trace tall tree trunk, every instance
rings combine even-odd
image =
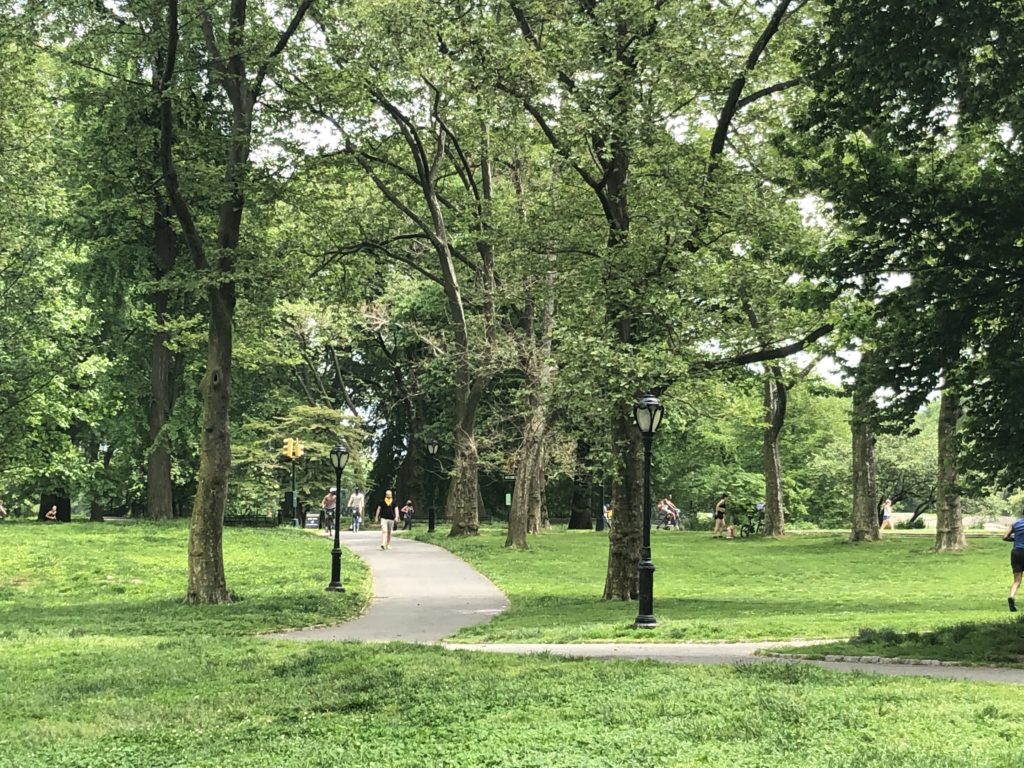
[[[588,530],[592,528],[594,483],[592,473],[587,465],[591,445],[585,440],[578,438],[570,508],[569,529]]]
[[[537,287],[533,277],[528,277],[524,287],[523,327],[525,342],[522,360],[529,400],[528,411],[524,422],[523,437],[516,466],[516,475],[505,547],[527,549],[527,534],[540,532],[544,515],[544,489],[546,481],[546,454],[544,443],[548,428],[548,396],[552,375],[552,367],[550,363],[554,317],[554,272],[549,271],[544,275],[539,339],[535,329],[536,302]],[[525,227],[527,220],[521,158],[517,158],[512,168],[518,218]]]
[[[234,290],[232,284],[228,283],[209,289],[210,314],[207,367],[201,386],[203,397],[203,427],[200,446],[200,461],[197,492],[191,520],[189,543],[189,576],[187,598],[188,603],[223,603],[232,600],[226,584],[222,545],[223,522],[231,461],[229,414],[233,332]]]
[[[853,507],[851,541],[877,541],[879,537],[879,525],[877,509],[876,466],[874,446],[875,439],[872,427],[873,423],[875,406],[870,392],[866,392],[862,386],[857,386],[853,394],[853,409],[851,421],[852,445]]]
[[[472,428],[475,418],[475,407],[473,415],[468,414],[466,403],[457,403],[457,410],[462,412],[453,435],[454,439],[454,468],[449,487],[446,508],[446,514],[451,523],[450,536],[478,535],[479,531],[480,510],[479,505],[480,492],[478,451]],[[465,428],[468,421],[469,429]]]
[[[424,433],[424,422],[419,403],[413,398],[409,398],[411,412],[409,418],[409,433],[404,440],[406,448],[404,457],[398,469],[394,491],[402,504],[411,499],[418,516],[426,516],[427,504],[425,461],[428,457],[422,449],[422,443],[419,436]]]
[[[962,410],[959,395],[952,391],[948,383],[941,392],[938,429],[937,525],[934,549],[938,551],[958,551],[966,548],[966,543],[958,481],[959,448],[958,423]]]
[[[612,490],[612,503],[615,511],[612,528],[609,534],[609,555],[603,599],[631,600],[638,597],[639,587],[638,567],[642,542],[643,514],[643,449],[640,433],[632,423],[630,414],[624,402],[613,426],[613,433],[618,455],[624,464],[614,476]]]
[[[147,472],[147,499],[146,518],[153,520],[168,520],[173,518],[173,486],[171,474],[171,459],[167,437],[162,433],[169,419],[172,406],[171,378],[172,374],[171,355],[167,345],[171,335],[166,329],[169,300],[168,290],[157,290],[152,299],[158,329],[153,336],[151,357],[149,418]],[[169,222],[170,212],[169,206],[161,201],[154,216],[156,274],[158,279],[166,277],[173,267],[177,248],[176,235]]]
[[[547,392],[550,385],[551,370],[548,361],[552,320],[553,301],[545,301],[540,344],[531,343],[526,363],[527,385],[529,392],[529,407],[515,473],[515,480],[505,546],[521,549],[527,549],[527,533],[538,533],[542,525],[546,454],[544,442],[548,427]],[[532,340],[532,323],[528,323],[529,335]]]
[[[784,509],[782,487],[782,473],[779,443],[781,430],[783,426],[786,412],[787,398],[786,386],[782,378],[781,371],[777,366],[771,366],[764,379],[763,388],[763,400],[765,412],[766,424],[763,435],[763,461],[765,481],[765,507],[764,536],[780,536],[784,534]]]
[[[516,478],[514,486],[505,546],[520,549],[528,549],[527,536],[532,519],[539,526],[544,457],[543,440],[546,429],[546,414],[542,408],[533,408],[526,423],[515,474]]]

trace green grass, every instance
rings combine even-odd
[[[54,638],[44,644],[22,640],[6,644],[0,662],[5,726],[0,731],[0,767],[9,767],[332,766],[420,767],[543,766],[577,768],[634,765],[653,766],[927,768],[1020,766],[1019,687],[837,674],[804,665],[758,665],[750,667],[677,667],[647,662],[599,662],[447,652],[427,647],[278,642],[208,637],[161,638],[134,636],[119,638]]]
[[[789,652],[820,658],[826,655],[871,656],[911,659],[934,659],[964,663],[1024,667],[1024,619],[1015,614],[1013,618],[992,622],[963,622],[928,632],[900,632],[887,628],[878,629],[864,628],[848,641],[822,644],[809,647],[795,648]]]
[[[141,522],[130,524],[91,524],[49,525],[30,523],[0,526],[0,551],[3,563],[0,575],[0,639],[23,635],[148,635],[171,636],[196,632],[219,635],[249,636],[258,631],[333,624],[358,614],[369,598],[371,585],[364,563],[351,556],[343,558],[343,577],[347,593],[328,593],[323,589],[330,580],[330,544],[321,537],[285,529],[225,528],[224,555],[228,586],[237,600],[225,606],[189,606],[183,603],[187,588],[187,526],[181,522],[160,525]]]
[[[229,585],[243,599],[229,606],[184,607],[186,529],[181,525],[74,526],[0,525],[0,712],[0,768],[123,768],[317,766],[600,768],[624,765],[827,768],[1008,768],[1020,766],[1019,686],[833,673],[803,664],[705,667],[479,654],[397,644],[297,643],[259,639],[258,632],[338,620],[357,611],[368,595],[368,574],[352,557],[345,557],[346,595],[323,592],[329,565],[329,543],[298,531],[225,530],[225,553]],[[540,578],[535,561],[594,548],[579,535],[538,536],[534,550],[519,557],[520,568]],[[580,573],[555,557],[565,580],[549,580],[567,591]],[[492,533],[493,553],[479,556],[510,564]]]
[[[477,538],[452,540],[439,533],[418,535],[453,550],[491,578],[510,597],[511,609],[493,622],[463,631],[458,639],[473,642],[564,642],[629,640],[672,641],[815,638],[850,638],[863,628],[887,628],[903,632],[922,632],[961,622],[1008,624],[1005,597],[1010,578],[1006,544],[995,538],[972,538],[965,553],[939,555],[930,551],[931,537],[895,535],[873,545],[850,545],[843,534],[792,535],[782,540],[721,540],[704,533],[654,531],[652,543],[654,565],[654,610],[659,627],[641,633],[629,627],[636,615],[636,602],[600,601],[607,563],[607,536],[589,531],[550,532],[530,538],[530,551],[519,552],[503,549],[504,533],[488,528]]]

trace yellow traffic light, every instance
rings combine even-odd
[[[288,458],[294,458],[294,448],[295,440],[292,438],[285,438],[283,448],[283,455]]]
[[[300,458],[303,454],[303,445],[300,441],[296,439],[293,444],[293,458]]]

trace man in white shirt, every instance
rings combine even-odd
[[[348,510],[352,517],[352,521],[351,530],[355,532],[360,530],[363,517],[365,502],[364,494],[360,488],[356,488],[349,498],[347,504]]]

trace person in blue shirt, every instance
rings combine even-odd
[[[1020,517],[1012,523],[1002,540],[1012,541],[1014,545],[1011,551],[1011,567],[1013,574],[1013,579],[1008,598],[1009,611],[1016,612],[1015,596],[1021,583],[1024,572],[1024,511]]]

